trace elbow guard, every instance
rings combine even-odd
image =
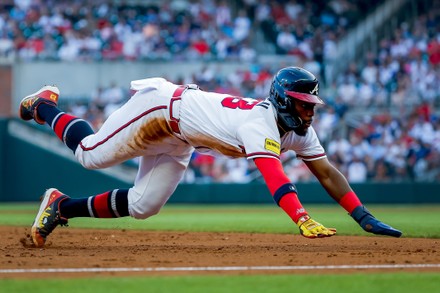
[[[281,202],[282,197],[288,193],[292,193],[293,192],[297,194],[297,191],[294,185],[290,183],[286,183],[276,190],[273,196],[273,198],[277,205],[279,206],[280,200]]]

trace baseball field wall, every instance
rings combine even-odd
[[[1,200],[2,196],[4,190],[6,174],[5,172],[6,162],[6,152],[5,150],[7,135],[6,129],[7,121],[6,119],[1,119],[0,117],[0,198]]]
[[[117,188],[129,188],[132,184],[136,171],[133,167],[119,166],[114,169],[109,169],[98,171],[86,170],[76,162],[71,152],[59,142],[55,136],[37,128],[16,120],[0,119],[0,202],[20,202],[37,201],[46,188],[55,187],[73,197],[83,197],[100,193]],[[254,183],[250,184],[181,184],[169,201],[175,203],[201,203],[205,204],[218,203],[273,203],[267,188],[263,183]],[[401,182],[401,183],[352,184],[355,190],[366,203],[400,203],[407,204],[430,203],[440,203],[440,183]],[[297,183],[300,199],[305,203],[334,203],[318,183]]]

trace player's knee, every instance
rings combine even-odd
[[[90,170],[96,170],[100,168],[96,166],[89,163],[81,163],[81,164],[85,169]]]
[[[100,169],[90,160],[86,160],[83,156],[76,154],[81,152],[76,152],[75,155],[77,159],[77,161],[86,169],[91,170]]]
[[[102,157],[101,157],[95,153],[85,152],[79,147],[78,147],[75,152],[75,156],[78,162],[86,169],[90,170],[94,170],[106,168],[111,166],[115,163],[106,159],[108,158]]]
[[[130,214],[130,215],[136,219],[146,219],[159,213],[160,209],[161,209],[162,205],[156,205],[152,204],[147,206],[131,205],[129,206]]]
[[[174,190],[172,190],[162,185],[158,181],[158,184],[154,186],[148,186],[148,188],[138,188],[134,187],[130,189],[128,194],[129,210],[131,216],[137,219],[145,219],[152,216],[158,214],[161,209],[165,204]]]

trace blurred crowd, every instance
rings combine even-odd
[[[254,47],[259,44],[258,33],[261,32],[265,40],[272,44],[277,54],[294,54],[321,62],[325,48],[332,48],[333,43],[380,1],[370,0],[321,0],[311,1],[289,0],[268,1],[242,0],[237,1],[217,0],[136,1],[74,0],[10,0],[0,2],[0,57],[18,59],[23,61],[42,60],[86,61],[91,60],[174,60],[178,59],[187,60],[203,58],[209,60],[236,59],[246,61],[253,61],[259,52]]]
[[[44,60],[94,61],[99,60],[188,60],[204,58],[211,60],[234,59],[251,62],[245,68],[226,76],[220,75],[214,66],[208,65],[198,73],[172,81],[180,84],[195,83],[205,90],[263,99],[268,96],[272,76],[279,69],[253,62],[258,53],[258,47],[254,42],[260,32],[266,42],[275,48],[274,54],[286,54],[298,56],[301,65],[323,80],[322,69],[326,54],[332,54],[337,40],[380,1],[345,0],[317,1],[264,1],[244,0],[235,2],[209,0],[159,1],[153,6],[113,5],[106,1],[67,1],[19,0],[6,4],[0,4],[0,58],[18,58],[23,61]],[[430,12],[421,15],[412,23],[401,23],[391,36],[379,41],[378,50],[369,52],[364,58],[353,63],[332,83],[321,87],[321,95],[328,105],[317,109],[314,126],[327,152],[328,158],[353,182],[435,181],[440,180],[440,31],[440,0],[432,0]],[[184,180],[188,182],[235,182],[244,183],[261,179],[252,162],[245,159],[234,160],[195,153]],[[96,130],[108,116],[131,96],[128,89],[110,83],[90,94],[91,98],[83,103],[65,104],[72,113],[88,119]],[[308,182],[316,180],[301,160],[296,160],[293,151],[281,155],[287,174],[293,182]]]

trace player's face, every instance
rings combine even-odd
[[[294,99],[295,107],[297,114],[301,119],[303,122],[300,128],[298,131],[300,135],[305,135],[305,134],[313,121],[313,119],[315,112],[315,105],[317,104],[305,102],[300,100]]]

